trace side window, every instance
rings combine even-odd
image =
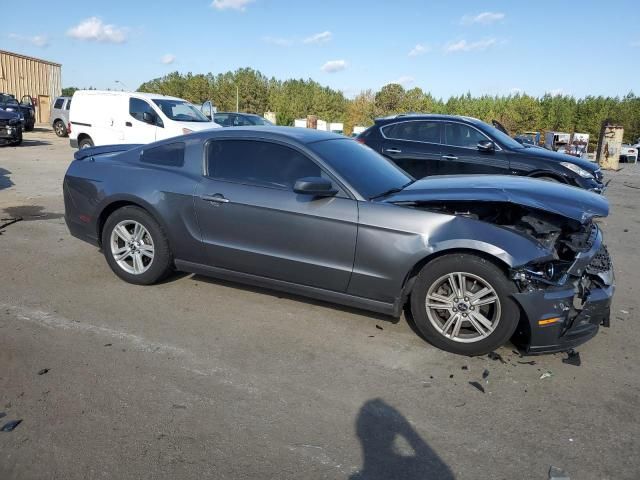
[[[489,138],[472,127],[464,124],[456,123],[447,123],[445,127],[445,139],[447,145],[468,148],[476,148],[478,143],[483,140],[487,140]]]
[[[64,99],[62,98],[58,98],[57,100],[56,98],[53,108],[56,109],[62,109],[64,103]]]
[[[143,121],[143,114],[146,112],[150,113],[154,118],[158,116],[149,104],[145,101],[140,99],[134,98],[130,98],[129,103],[129,112],[132,117],[139,121]]]
[[[225,127],[230,126],[231,126],[230,119],[230,115],[228,114],[215,114],[214,117],[214,121],[220,125]]]
[[[390,125],[382,128],[383,135],[390,139],[418,141],[432,143],[441,143],[441,123],[430,121],[409,121]]]
[[[182,142],[177,142],[143,150],[140,160],[141,162],[170,167],[182,167],[184,163],[185,144]]]
[[[234,140],[210,141],[207,148],[207,157],[208,173],[210,177],[267,187],[287,189],[292,189],[295,181],[303,177],[317,177],[322,175],[321,168],[308,158],[294,149],[273,143],[260,141]]]
[[[70,109],[72,99],[68,99],[65,109],[68,110]]]

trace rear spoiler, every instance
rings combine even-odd
[[[89,157],[102,154],[109,153],[114,153],[127,151],[136,148],[143,146],[142,144],[119,144],[115,145],[109,145],[80,149],[74,153],[74,160],[82,160]]]

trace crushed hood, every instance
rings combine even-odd
[[[425,202],[450,201],[505,202],[528,207],[560,215],[584,223],[595,217],[606,217],[609,212],[609,203],[603,196],[581,189],[557,183],[517,176],[471,175],[465,176],[458,175],[454,176],[434,176],[418,180],[402,191],[386,197],[384,201],[388,203],[420,203]]]

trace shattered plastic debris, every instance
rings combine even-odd
[[[554,466],[550,466],[549,473],[549,480],[570,480],[569,476],[565,471],[560,468]]]
[[[553,376],[553,373],[550,371],[546,371],[548,372],[545,372],[538,378],[542,379],[549,378]]]
[[[562,361],[563,363],[576,366],[580,366],[581,362],[580,353],[575,351],[572,349],[567,352],[567,358],[563,358]]]
[[[495,360],[499,360],[500,362],[504,364],[506,363],[502,356],[494,351],[490,351],[488,355],[488,358],[495,361]]]
[[[468,366],[464,365],[466,366],[462,366],[461,369],[462,370],[468,370]]]
[[[1,218],[0,221],[4,223],[0,224],[0,230],[1,230],[15,223],[22,221],[24,219],[21,217],[16,217],[14,218]]]
[[[488,369],[485,369],[482,374],[482,378],[485,379],[487,379],[490,373]]]
[[[621,313],[625,314],[629,314],[630,313],[626,310],[620,310]]]
[[[103,347],[108,347],[112,346],[112,343],[108,343],[103,345],[105,346]]]
[[[49,372],[51,370],[48,368],[44,368],[37,372],[38,375],[43,375]]]
[[[376,328],[380,330],[383,330],[383,326],[382,328],[381,326],[376,324]]]
[[[472,382],[468,382],[469,384],[483,393],[485,393],[485,390],[483,386],[479,383],[475,381],[470,381]]]
[[[530,361],[519,361],[516,363],[520,364],[535,365],[536,365],[536,361],[532,360]]]
[[[14,430],[22,421],[22,418],[18,420],[10,421],[4,424],[4,425],[0,430],[2,432],[10,432]]]

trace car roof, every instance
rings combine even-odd
[[[279,139],[292,141],[303,144],[308,144],[325,140],[339,139],[352,140],[342,135],[337,134],[330,132],[305,128],[278,126],[253,126],[249,127],[241,127],[210,129],[190,134],[209,138],[220,137],[257,138],[278,140]]]
[[[391,123],[395,121],[416,120],[461,120],[473,123],[481,123],[481,120],[475,118],[466,116],[452,115],[429,113],[410,113],[406,114],[400,114],[377,118],[375,120],[376,123]]]
[[[81,93],[85,95],[95,95],[102,94],[124,96],[130,97],[131,96],[138,98],[142,98],[150,100],[159,99],[171,100],[186,101],[186,100],[177,97],[167,96],[160,94],[141,92],[118,91],[106,90],[79,90],[74,93]]]

